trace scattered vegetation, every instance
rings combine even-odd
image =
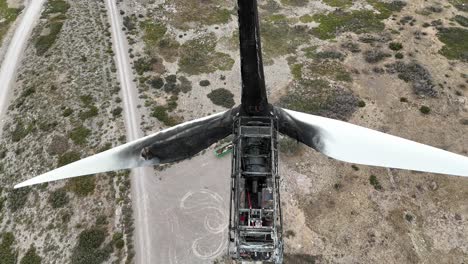
[[[295,52],[298,47],[303,44],[308,42],[310,38],[309,33],[310,31],[307,26],[297,26],[291,27],[286,19],[281,20],[275,20],[273,21],[269,20],[261,21],[262,47],[265,57],[270,59],[276,57],[286,55]]]
[[[82,125],[80,125],[72,130],[69,134],[69,138],[76,144],[79,145],[83,145],[87,143],[87,139],[90,134],[91,134],[91,130],[88,129]]]
[[[366,62],[374,64],[382,61],[387,58],[391,56],[391,55],[382,51],[377,49],[372,49],[374,50],[369,50],[363,53]]]
[[[149,81],[149,85],[150,84],[152,88],[157,89],[159,89],[163,87],[164,85],[164,81],[161,77],[157,77],[152,79]]]
[[[49,199],[48,200],[52,207],[53,208],[55,209],[63,207],[69,203],[69,198],[65,189],[61,188],[54,191],[49,195]]]
[[[403,45],[401,43],[397,42],[393,42],[389,43],[389,48],[394,51],[398,51],[402,49],[403,47]]]
[[[42,260],[42,258],[36,253],[36,249],[33,244],[32,244],[26,253],[23,257],[20,262],[20,264],[41,264]]]
[[[433,97],[437,96],[437,92],[433,83],[432,77],[428,70],[421,65],[416,62],[405,63],[400,61],[392,64],[386,65],[388,73],[398,73],[398,77],[406,82],[411,82],[413,90],[417,95],[424,96],[429,96]]]
[[[279,148],[280,152],[289,156],[296,154],[300,149],[300,145],[298,141],[289,137],[281,137],[279,141]]]
[[[67,189],[79,196],[86,196],[91,194],[94,193],[96,182],[95,184],[96,180],[95,177],[89,177],[83,176],[85,177],[79,177],[68,180],[67,185]]]
[[[382,190],[382,187],[380,183],[375,175],[371,175],[369,179],[370,184],[374,187],[374,189],[378,190]]]
[[[6,34],[12,22],[14,22],[18,16],[21,11],[21,9],[17,8],[12,8],[8,7],[8,1],[6,0],[0,0],[0,43],[2,43],[4,35]]]
[[[311,264],[320,263],[321,258],[318,256],[302,254],[285,254],[284,257],[284,264]]]
[[[307,77],[321,77],[325,76],[337,81],[350,82],[352,81],[352,76],[341,63],[334,61],[312,61],[306,65],[302,71]]]
[[[203,87],[206,87],[210,85],[210,81],[208,80],[203,80],[199,82],[199,85]]]
[[[281,0],[281,2],[283,5],[296,6],[305,6],[308,2],[308,0]]]
[[[350,90],[339,86],[332,86],[328,81],[321,79],[307,80],[309,79],[302,79],[294,84],[292,88],[287,95],[281,97],[279,103],[282,107],[293,110],[342,120],[347,120],[356,111],[358,100]]]
[[[231,69],[234,64],[234,60],[227,54],[215,51],[217,39],[214,33],[209,34],[203,35],[188,41],[181,46],[181,54],[179,64],[180,71],[192,75],[196,75],[204,73],[211,73],[217,70],[226,71]]]
[[[16,264],[17,262],[17,254],[14,249],[13,246],[15,239],[14,235],[10,232],[5,232],[7,233],[3,233],[0,237],[2,241],[0,244],[0,259],[2,264]]]
[[[468,5],[466,1],[467,0],[449,0],[450,3],[456,8],[461,11],[468,12]]]
[[[214,90],[206,96],[216,105],[222,106],[227,108],[231,108],[235,105],[234,96],[230,91],[224,88],[220,88]]]
[[[26,125],[25,126],[21,120],[18,120],[14,129],[11,134],[12,140],[14,142],[18,142],[22,140],[24,138],[31,132],[32,132],[34,128],[34,124],[32,123]]]
[[[152,110],[151,116],[156,118],[164,124],[164,125],[169,126],[173,126],[178,124],[178,123],[177,119],[169,115],[168,112],[169,111],[168,107],[160,106],[155,106]]]
[[[383,2],[375,0],[367,0],[379,13],[368,10],[355,10],[350,12],[346,12],[341,10],[337,10],[328,14],[318,14],[313,16],[314,20],[321,24],[313,30],[314,35],[321,39],[330,39],[335,38],[336,35],[345,32],[353,32],[357,34],[382,31],[385,27],[381,20],[388,18],[394,12],[399,12],[406,5],[403,1]],[[329,2],[343,3],[348,1],[329,0]]]
[[[430,113],[431,111],[431,109],[427,106],[421,106],[420,108],[420,112],[426,115]]]
[[[224,24],[230,21],[231,17],[234,13],[234,10],[230,10],[226,8],[219,8],[222,7],[230,6],[231,2],[224,0],[219,1],[215,0],[208,0],[200,2],[190,2],[182,0],[175,0],[170,3],[178,12],[167,12],[167,16],[169,16],[170,23],[174,26],[180,29],[186,30],[193,27],[195,25],[201,26],[202,25],[209,25]]]
[[[284,237],[288,238],[295,237],[296,233],[292,230],[287,230],[286,232],[285,230]]]
[[[42,15],[43,17],[47,17],[47,21],[46,26],[49,31],[47,35],[41,35],[36,39],[35,43],[36,51],[37,55],[41,56],[45,54],[53,45],[58,37],[61,30],[66,19],[66,15],[65,15],[70,7],[66,1],[62,0],[53,0],[47,2],[47,5]]]
[[[454,18],[455,21],[459,24],[464,27],[468,27],[468,18],[460,15],[456,15]]]
[[[443,55],[449,59],[454,60],[459,60],[464,62],[468,62],[468,29],[455,27],[451,28],[440,28],[437,35],[440,41],[444,43],[445,45],[439,52]]]
[[[81,232],[78,238],[78,242],[73,251],[71,258],[71,264],[97,264],[105,262],[109,257],[112,250],[109,245],[102,245],[106,239],[107,234],[105,230],[97,227],[92,228],[88,229]]]
[[[67,152],[62,155],[59,156],[58,161],[58,165],[59,167],[64,166],[80,159],[80,153],[72,150],[72,151]]]
[[[345,8],[348,7],[352,6],[353,2],[352,0],[323,0],[323,2],[330,6],[335,7]]]
[[[152,65],[157,62],[157,59],[141,58],[138,59],[134,61],[134,68],[138,75],[142,75],[146,72],[148,72],[152,71],[153,67]]]
[[[125,243],[123,239],[123,234],[121,232],[117,232],[116,234],[115,232],[112,238],[113,245],[118,249],[120,250],[121,249],[124,247]]]
[[[8,205],[9,209],[13,212],[15,212],[20,209],[22,209],[25,205],[28,199],[29,195],[31,189],[27,187],[23,188],[17,189],[14,189],[8,193]]]

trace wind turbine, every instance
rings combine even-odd
[[[242,86],[241,104],[230,110],[184,123],[61,167],[16,185],[16,188],[81,176],[117,170],[175,162],[189,158],[234,133],[234,148],[232,172],[230,238],[233,245],[231,256],[240,259],[248,258],[269,259],[278,263],[282,262],[281,210],[279,200],[277,146],[277,132],[294,139],[329,157],[342,161],[357,164],[462,176],[468,176],[468,161],[467,157],[345,122],[285,109],[269,104],[267,96],[263,68],[258,13],[256,0],[238,0]],[[273,227],[266,242],[261,246],[249,244],[249,236],[258,236],[258,230],[269,225]],[[269,205],[264,205],[264,201],[272,203],[271,224],[268,219]],[[256,218],[256,210],[261,210],[265,217]],[[270,200],[261,200],[271,195]]]

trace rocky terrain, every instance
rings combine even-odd
[[[49,0],[20,68],[0,147],[0,178],[2,185],[0,200],[0,259],[12,262],[20,260],[48,263],[132,263],[132,228],[128,177],[123,172],[118,175],[103,174],[96,178],[83,178],[15,191],[10,188],[16,183],[52,168],[111,147],[125,141],[109,28],[103,1],[69,1]],[[428,144],[468,156],[468,27],[468,3],[464,0],[427,1],[331,0],[259,0],[266,78],[270,102],[287,108],[339,119]],[[468,259],[468,181],[462,178],[353,165],[331,160],[291,140],[281,139],[281,158],[282,192],[286,263],[466,263]],[[149,132],[229,108],[240,101],[240,81],[237,22],[235,1],[127,0],[117,2],[130,46],[129,52],[135,73],[144,119],[141,125]],[[0,1],[1,19],[5,5]],[[219,258],[215,263],[230,262]],[[0,32],[6,24],[2,19]]]
[[[34,32],[18,71],[12,101],[9,107],[0,143],[0,258],[1,263],[131,263],[134,254],[132,238],[133,226],[129,189],[130,181],[127,172],[103,174],[95,178],[81,178],[13,191],[12,186],[26,179],[91,154],[99,152],[126,141],[124,124],[121,115],[119,88],[116,78],[107,12],[103,1],[75,1],[49,0],[43,10],[40,21]]]

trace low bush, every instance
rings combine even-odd
[[[203,87],[206,87],[210,85],[211,84],[209,80],[203,80],[199,82],[199,85]]]
[[[364,53],[364,58],[366,62],[374,64],[382,61],[387,58],[391,56],[390,54],[383,52],[379,50],[369,50],[365,52]]]
[[[216,105],[222,106],[227,108],[231,108],[235,105],[234,96],[230,91],[224,88],[221,88],[214,90],[206,96]]]
[[[53,208],[55,209],[63,207],[69,203],[69,198],[66,191],[63,189],[57,189],[50,194],[48,200],[52,207]]]
[[[107,236],[107,232],[103,229],[95,227],[88,229],[83,231],[79,234],[78,241],[73,251],[71,258],[71,264],[97,264],[105,262],[109,258],[111,251],[111,247],[107,246],[102,246]]]
[[[163,87],[164,83],[163,79],[159,77],[155,78],[154,78],[149,81],[149,85],[150,84],[152,88],[157,89],[159,89]]]
[[[80,159],[80,153],[76,151],[71,151],[64,153],[65,154],[59,156],[58,161],[58,165],[59,167],[64,166]]]
[[[375,175],[371,175],[369,179],[370,184],[377,190],[382,190],[382,187],[380,183]]]
[[[17,254],[13,248],[13,245],[15,241],[15,238],[13,234],[14,233],[8,232],[7,233],[3,233],[0,237],[2,241],[0,245],[0,260],[2,264],[16,264],[17,262]]]
[[[121,114],[123,110],[121,107],[118,107],[112,110],[112,114],[114,117],[118,117],[122,115]]]
[[[11,211],[14,212],[24,207],[26,203],[31,189],[27,187],[24,188],[11,190],[8,195],[8,206]]]
[[[74,178],[69,180],[67,184],[67,188],[74,193],[79,196],[86,196],[91,194],[94,193],[96,182],[95,184],[96,179],[94,177],[84,176],[85,177],[80,177]]]
[[[69,133],[69,137],[75,144],[80,145],[84,145],[86,142],[87,144],[87,137],[91,134],[91,130],[90,130],[85,127],[81,125],[75,128]]]
[[[402,49],[403,47],[404,46],[400,43],[396,42],[393,42],[389,43],[389,48],[394,51],[398,51]]]
[[[42,260],[42,259],[36,252],[36,248],[32,245],[28,250],[21,260],[20,263],[21,264],[41,264]]]
[[[420,112],[427,115],[428,114],[432,111],[431,110],[428,106],[421,106],[420,108]]]

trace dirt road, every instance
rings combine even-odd
[[[34,27],[35,23],[39,17],[45,0],[34,0],[30,1],[27,1],[25,10],[20,18],[21,20],[17,27],[9,45],[0,69],[0,128],[2,128],[4,120],[3,117],[9,103],[9,92],[15,77],[16,70],[21,60],[24,49]],[[0,129],[0,135],[2,130],[4,129]]]
[[[222,160],[217,160],[209,150],[205,155],[177,164],[160,173],[155,173],[152,168],[140,168],[132,171],[132,197],[135,220],[135,239],[136,263],[212,263],[212,260],[225,252],[227,240],[227,235],[230,163],[230,158],[226,157]],[[138,102],[138,96],[135,85],[132,80],[134,79],[127,52],[128,48],[125,35],[121,30],[122,26],[118,10],[113,0],[106,0],[111,26],[119,78],[121,83],[123,101],[128,140],[134,140],[144,135],[139,126],[141,119],[137,108]]]

